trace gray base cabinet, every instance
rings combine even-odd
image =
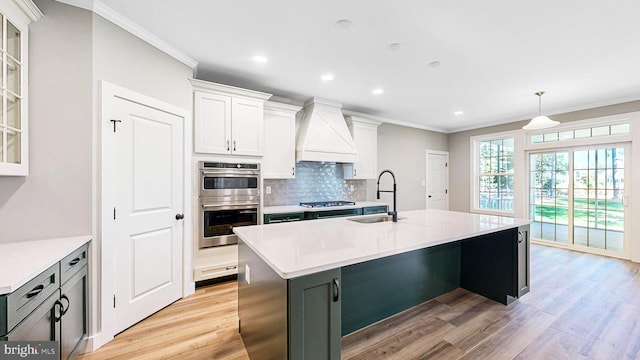
[[[341,269],[334,269],[289,280],[283,279],[277,274],[240,239],[238,246],[239,261],[238,284],[238,313],[240,320],[240,333],[251,360],[270,359],[308,360],[321,359],[340,359],[341,319]]]
[[[88,269],[86,265],[81,269],[62,286],[61,291],[61,302],[67,302],[64,314],[61,318],[61,338],[60,342],[61,352],[61,359],[70,359],[79,345],[87,336],[87,289],[87,283]]]
[[[330,270],[289,280],[288,288],[289,308],[288,322],[289,326],[289,359],[340,359],[341,353],[340,341],[341,337],[341,296],[340,292],[341,274],[341,269]]]
[[[87,259],[88,245],[84,245],[12,293],[0,296],[0,341],[58,341],[59,347],[57,351],[61,359],[66,360],[72,358],[82,342],[87,339],[88,270]]]
[[[59,297],[59,291],[57,290],[47,298],[17,326],[10,332],[0,338],[3,341],[60,341],[59,305],[58,307]]]

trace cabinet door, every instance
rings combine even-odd
[[[518,228],[517,250],[517,287],[518,291],[517,296],[520,297],[529,292],[530,288],[530,251],[529,234],[530,226],[526,225]]]
[[[78,345],[87,337],[87,267],[86,265],[69,279],[61,288],[61,301],[66,309],[61,320],[61,360],[69,359]]]
[[[59,297],[59,292],[57,290],[50,296],[27,317],[9,333],[4,337],[0,338],[0,340],[17,341],[60,341],[60,320],[59,315],[61,310],[60,305],[55,303]]]
[[[344,179],[377,179],[377,131],[378,123],[371,122],[367,120],[357,120],[352,117],[348,117],[348,125],[354,140],[358,154],[358,162],[344,165]]]
[[[226,96],[197,91],[194,94],[194,115],[195,119],[194,132],[194,143],[195,151],[199,153],[226,154],[231,154],[231,130],[232,102],[230,96]]]
[[[233,154],[242,155],[263,156],[263,130],[264,116],[263,112],[264,102],[259,100],[254,100],[239,98],[232,98],[232,117],[231,132],[232,136],[231,151]]]
[[[330,270],[289,280],[289,359],[303,360],[318,359],[325,359],[339,360],[341,355],[340,341],[341,337],[341,296],[340,292],[341,270],[337,269]]]
[[[377,126],[361,125],[354,125],[354,141],[358,150],[358,161],[354,167],[354,178],[359,179],[375,179],[377,176]]]
[[[269,110],[265,108],[264,117],[264,155],[262,165],[262,173],[264,179],[286,179],[295,177],[295,114],[289,112]]]

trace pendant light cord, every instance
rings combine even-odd
[[[535,94],[539,96],[539,101],[538,116],[541,116],[542,115],[541,110],[541,98],[544,93],[545,92],[542,91],[538,92]]]

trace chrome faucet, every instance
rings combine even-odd
[[[396,204],[396,183],[395,176],[393,172],[389,170],[383,170],[379,175],[377,182],[377,199],[380,199],[380,193],[383,192],[392,192],[393,194],[393,211],[389,211],[387,215],[392,215],[392,220],[393,222],[397,222],[398,220]],[[393,190],[380,190],[380,179],[384,173],[388,173],[392,176],[393,180]]]

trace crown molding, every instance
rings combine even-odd
[[[44,15],[41,11],[37,6],[32,0],[13,0],[16,4],[29,19],[34,22],[40,19]]]
[[[354,116],[374,120],[379,121],[383,123],[387,123],[397,125],[413,128],[430,131],[442,133],[448,133],[445,129],[436,127],[428,126],[421,124],[405,121],[397,120],[380,116],[373,115],[351,110],[342,108],[342,111],[345,116]]]
[[[197,66],[197,61],[158,37],[138,25],[123,15],[117,12],[98,0],[56,0],[57,1],[69,5],[85,9],[97,14],[126,31],[155,47],[170,56],[193,69]]]

